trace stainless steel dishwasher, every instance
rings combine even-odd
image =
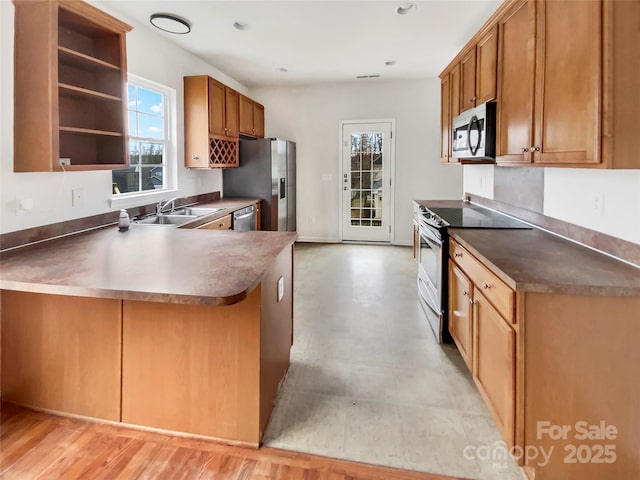
[[[236,211],[235,211],[233,215],[233,231],[250,231],[256,229],[256,205],[252,205]]]

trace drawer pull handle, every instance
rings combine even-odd
[[[483,283],[482,286],[483,289],[489,289],[490,287],[490,285],[486,283]]]
[[[454,258],[462,257],[462,253],[454,253]]]

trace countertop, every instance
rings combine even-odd
[[[281,251],[294,243],[297,234],[290,232],[272,232],[258,231],[244,232],[203,230],[132,224],[128,232],[119,232],[116,225],[31,245],[2,253],[0,257],[0,288],[40,293],[126,299],[172,303],[227,305],[242,301],[260,282],[264,273]],[[244,200],[228,199],[198,206],[226,206],[225,210],[206,217],[205,222],[223,216],[247,204]]]
[[[450,236],[466,248],[509,286],[517,291],[568,294],[624,296],[640,296],[640,269],[586,247],[533,227],[529,230],[466,228],[448,228]],[[415,200],[415,204],[435,207],[466,207],[483,208],[463,201],[441,201]]]

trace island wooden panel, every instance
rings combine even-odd
[[[290,361],[290,352],[293,336],[293,313],[292,309],[293,295],[293,248],[287,248],[280,253],[273,264],[266,273],[262,282],[260,348],[260,439],[264,433],[276,399],[278,388],[288,369]],[[280,277],[284,287],[281,300],[278,294],[278,285]]]
[[[258,446],[259,441],[259,389],[260,317],[261,289],[259,285],[245,301],[229,306],[183,305],[149,302],[123,301],[123,383],[122,422],[231,440]]]
[[[525,299],[524,331],[525,355],[525,424],[524,445],[555,449],[547,466],[539,468],[533,460],[528,464],[535,469],[535,480],[568,479],[594,480],[609,479],[640,479],[640,457],[637,452],[640,441],[640,382],[640,351],[638,344],[640,297],[581,296],[528,293]],[[576,431],[575,424],[580,420],[599,427],[601,422],[617,427],[617,439],[584,440],[575,438]],[[538,439],[537,423],[545,420],[554,425],[570,425],[566,440],[552,440],[547,434]],[[581,446],[583,458],[596,460],[569,464],[563,460],[570,454],[564,448],[569,444]],[[606,456],[598,456],[597,445],[612,445],[616,456],[614,463],[598,463]]]
[[[4,399],[18,403],[41,408],[116,421],[120,421],[120,397],[121,393],[120,374],[121,352],[121,304],[120,300],[37,294],[2,290],[2,394]]]

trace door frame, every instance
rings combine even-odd
[[[345,125],[387,123],[391,124],[391,137],[389,141],[390,166],[389,164],[390,184],[388,187],[391,194],[389,198],[389,219],[390,231],[389,242],[361,242],[345,241],[349,243],[361,243],[374,244],[378,243],[385,244],[395,244],[395,228],[394,215],[395,193],[396,180],[395,177],[395,152],[396,130],[396,122],[395,118],[379,118],[374,119],[339,120],[339,148],[337,184],[339,213],[338,218],[338,242],[344,243],[343,234],[343,191],[342,176],[344,160],[344,137],[343,133]]]

